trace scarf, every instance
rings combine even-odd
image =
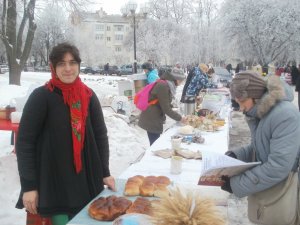
[[[92,94],[91,90],[84,84],[78,76],[72,84],[66,84],[57,78],[56,74],[52,65],[51,66],[51,79],[46,83],[45,87],[52,92],[55,87],[61,90],[62,92],[64,103],[69,106],[70,110],[70,119],[72,132],[73,150],[74,163],[76,174],[80,172],[82,168],[81,153],[83,149],[84,143],[85,134],[86,120],[88,113],[88,109],[90,98]]]

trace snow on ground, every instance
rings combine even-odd
[[[103,108],[104,116],[108,132],[110,148],[110,167],[112,175],[116,177],[142,154],[149,146],[148,139],[145,131],[134,125],[126,122],[129,119],[116,113],[109,108]],[[11,132],[5,131],[0,131],[0,202],[1,206],[0,215],[0,225],[16,225],[25,224],[25,211],[21,210],[15,209],[15,204],[18,198],[20,187],[15,154],[12,153],[13,147],[11,144]],[[21,78],[21,86],[12,85],[8,85],[8,74],[0,74],[0,107],[16,103],[11,99],[18,98],[23,98],[24,102],[27,95],[36,87],[45,84],[46,81],[50,79],[50,73],[30,72],[23,72]],[[97,75],[80,75],[82,81],[92,88],[97,95],[102,105],[110,104],[114,97],[118,96],[118,80],[126,80],[126,77],[105,76]]]

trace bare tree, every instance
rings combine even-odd
[[[215,23],[213,28],[212,23],[216,20],[217,6],[214,0],[195,0],[193,3],[194,7],[191,19],[192,19],[191,29],[193,36],[194,44],[197,50],[195,54],[197,62],[207,62],[212,60],[212,56],[213,52],[212,51],[211,46],[214,46],[215,36],[211,36],[215,32],[212,30],[216,27]]]
[[[295,40],[300,39],[294,37],[299,37],[300,23],[300,12],[299,1],[295,0],[282,1],[278,0],[262,0],[258,2],[253,0],[246,0],[242,1],[234,0],[228,0],[224,6],[222,16],[224,25],[223,30],[226,34],[229,41],[233,45],[239,46],[239,54],[245,58],[253,61],[253,59],[262,65],[278,60],[286,55],[286,51],[300,45]]]
[[[9,84],[13,84],[20,85],[21,72],[24,67],[26,62],[28,59],[31,50],[32,44],[37,26],[35,22],[35,18],[36,0],[2,0],[2,6],[1,25],[0,38],[5,45],[6,53],[8,61],[9,69]],[[72,8],[76,8],[81,5],[84,0],[66,0],[67,4]],[[19,18],[18,12],[21,12],[22,10],[22,14]]]
[[[170,19],[174,21],[175,23],[180,24],[188,24],[189,22],[189,18],[192,11],[193,6],[192,5],[192,1],[180,0],[151,0],[152,1],[149,1],[150,11],[149,13],[150,17],[160,20],[163,19]]]
[[[2,9],[3,7],[1,20],[2,24],[1,30],[0,37],[3,42],[5,46],[8,61],[9,69],[9,84],[13,84],[20,85],[20,75],[23,68],[28,58],[30,52],[31,46],[36,28],[36,25],[34,21],[34,11],[36,2],[35,0],[23,1],[23,5],[17,4],[17,0],[3,0]],[[19,26],[17,26],[17,6],[23,9],[23,15]],[[26,40],[23,45],[23,33],[27,27],[27,31]]]
[[[56,4],[47,4],[46,8],[41,11],[41,13],[37,13],[36,19],[37,23],[36,37],[34,39],[32,46],[32,50],[31,54],[40,62],[40,65],[45,64],[43,65],[48,65],[48,58],[50,49],[58,43],[66,40],[66,34],[68,29],[67,18],[66,14],[62,9],[60,5]]]

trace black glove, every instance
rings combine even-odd
[[[226,153],[225,151],[225,155],[226,155],[233,158],[237,159],[237,157],[235,153],[231,151],[227,151]]]
[[[221,187],[221,189],[230,193],[233,193],[230,185],[230,178],[227,176],[222,176],[221,178],[224,182],[224,183]]]

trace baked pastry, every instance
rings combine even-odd
[[[157,177],[155,176],[146,176],[144,180],[144,182],[148,182],[155,183],[157,182]]]
[[[190,126],[191,125],[187,125],[185,126],[184,126],[180,128],[179,129],[179,133],[186,135],[191,134],[194,132],[194,127]]]
[[[140,186],[142,184],[145,178],[145,177],[141,175],[137,175],[135,176],[130,178],[127,180],[132,181],[138,183]]]
[[[140,184],[136,183],[137,182],[127,181],[126,185],[125,186],[124,194],[127,196],[136,196],[140,194],[140,189],[139,191]]]
[[[159,177],[153,176],[147,176],[145,177],[138,175],[128,179],[125,185],[124,195],[129,196],[136,196],[138,195],[150,197],[153,196],[157,196],[157,197],[161,196],[161,192],[165,194],[169,192],[168,191],[166,187],[171,183],[169,178],[165,176],[157,176]]]
[[[138,197],[133,203],[130,207],[126,212],[127,213],[139,213],[144,214],[151,215],[151,201],[148,200],[148,199],[140,197]]]
[[[155,187],[154,183],[148,181],[144,181],[142,185],[140,187],[140,194],[141,196],[150,197],[154,196]]]
[[[155,190],[153,195],[155,196],[153,197],[163,197],[164,195],[168,195],[169,193],[169,192],[166,185],[164,184],[159,184],[159,183],[155,185]]]
[[[88,212],[91,217],[97,220],[106,221],[111,221],[115,219],[119,216],[125,214],[126,210],[132,205],[131,201],[123,197],[117,197],[113,195],[111,196],[105,197],[101,197],[92,202],[89,207]]]
[[[164,184],[166,186],[170,185],[171,183],[170,179],[168,177],[164,176],[158,176],[157,179],[156,183],[160,184]]]
[[[140,194],[139,188],[142,184],[144,180],[144,177],[140,175],[139,175],[132,177],[128,179],[125,185],[125,187],[124,194],[128,196],[136,196]]]

